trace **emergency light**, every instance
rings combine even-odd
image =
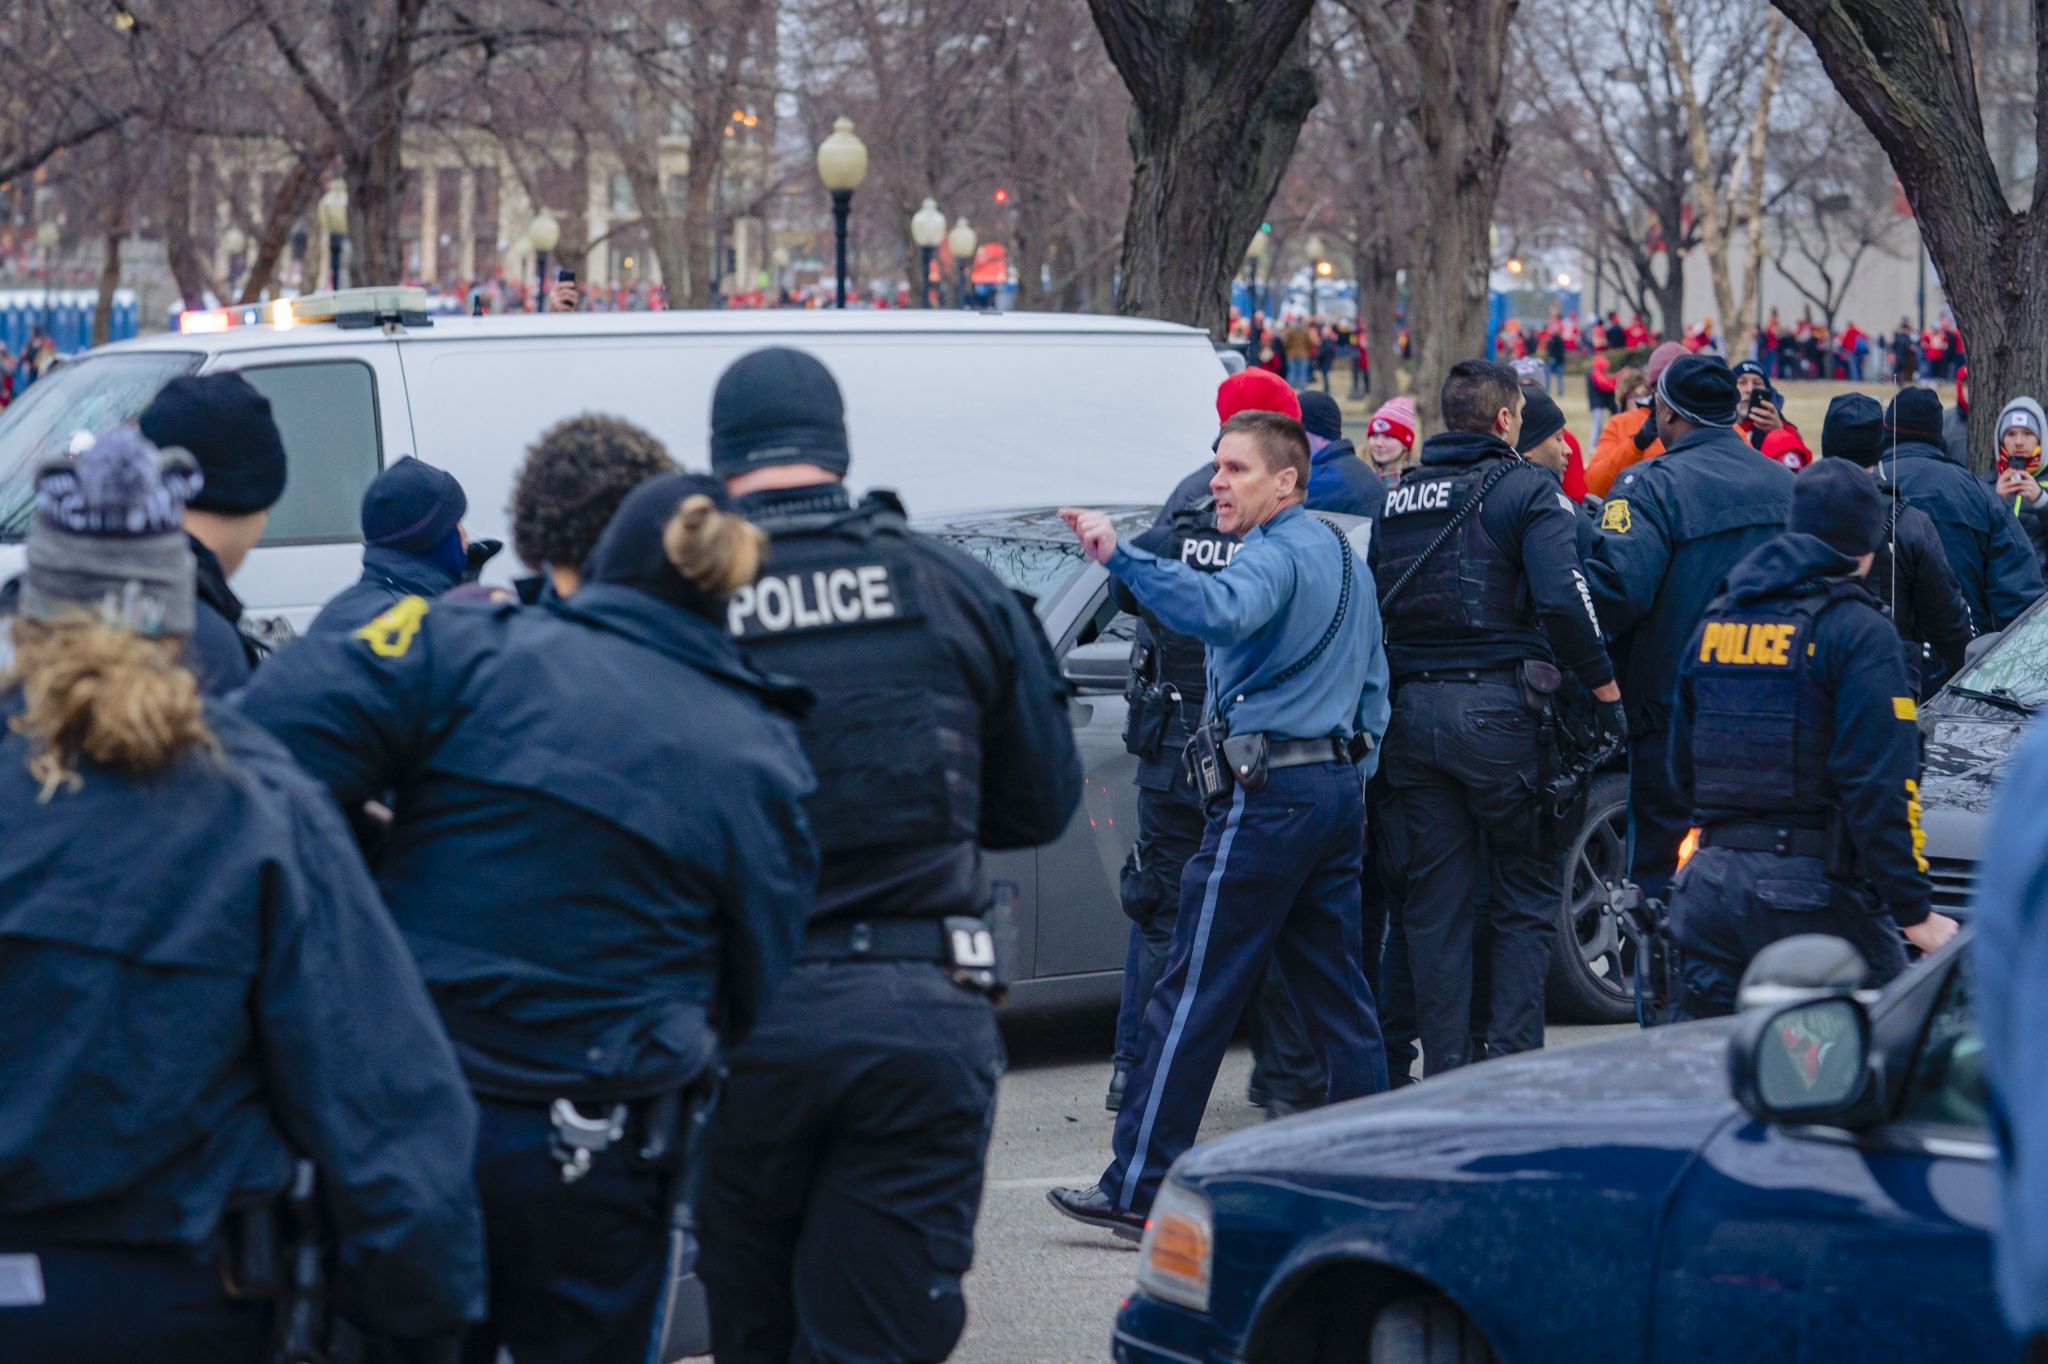
[[[268,303],[204,310],[187,310],[179,315],[180,334],[207,334],[224,332],[234,327],[270,325],[282,330],[301,324],[327,322],[343,329],[366,328],[379,325],[432,326],[425,289],[413,286],[382,286],[320,292],[293,299],[278,299]]]

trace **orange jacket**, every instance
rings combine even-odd
[[[1638,451],[1633,438],[1651,415],[1648,408],[1635,408],[1612,417],[1603,425],[1594,455],[1586,470],[1586,485],[1589,492],[1603,498],[1609,496],[1613,485],[1628,468],[1643,460],[1663,453],[1662,441],[1653,441],[1646,451]]]

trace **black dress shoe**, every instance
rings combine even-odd
[[[1137,1240],[1142,1236],[1146,1219],[1140,1214],[1117,1210],[1115,1199],[1098,1184],[1084,1188],[1054,1188],[1047,1191],[1048,1202],[1063,1215],[1085,1224],[1110,1231],[1124,1239]]]
[[[1131,1067],[1121,1064],[1114,1065],[1105,1101],[1105,1108],[1108,1112],[1115,1113],[1120,1111],[1124,1097],[1132,1071]]]

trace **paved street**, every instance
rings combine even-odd
[[[1093,1021],[1012,1031],[1012,1066],[1002,1088],[977,1243],[977,1266],[967,1281],[970,1324],[954,1359],[959,1364],[1047,1364],[1108,1359],[1108,1336],[1115,1311],[1130,1287],[1136,1246],[1061,1219],[1045,1204],[1044,1193],[1051,1185],[1091,1182],[1107,1161],[1110,1118],[1101,1105],[1107,1078],[1107,1022]],[[1202,1132],[1205,1140],[1263,1120],[1244,1100],[1250,1053],[1240,1045],[1227,1058]],[[1619,1028],[1553,1028],[1550,1045],[1566,1045],[1624,1031]]]

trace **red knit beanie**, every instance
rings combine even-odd
[[[1227,422],[1236,414],[1247,411],[1264,411],[1278,413],[1299,421],[1301,414],[1299,399],[1290,385],[1281,377],[1263,369],[1252,368],[1228,377],[1218,387],[1216,399],[1219,424]]]

